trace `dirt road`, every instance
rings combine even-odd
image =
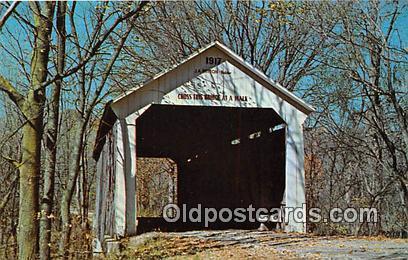
[[[408,259],[408,239],[399,239],[355,237],[345,237],[331,236],[327,237],[299,234],[278,233],[269,231],[264,232],[244,230],[226,230],[224,231],[196,231],[172,233],[161,233],[157,232],[147,233],[124,241],[125,250],[119,254],[113,255],[109,258],[132,259],[160,259],[164,258],[177,259],[275,259],[287,258],[294,259],[300,258],[319,259],[380,259],[384,258],[403,259]]]

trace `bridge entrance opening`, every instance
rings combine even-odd
[[[176,164],[177,178],[169,178],[177,183],[163,186],[169,193],[167,197],[168,201],[176,202],[180,209],[188,211],[201,205],[202,213],[206,207],[218,209],[227,208],[233,210],[237,208],[246,208],[250,205],[255,208],[275,208],[280,207],[285,189],[285,134],[286,128],[284,122],[273,109],[260,108],[168,105],[160,105],[152,104],[136,121],[136,157],[141,158],[170,158],[172,163]],[[187,212],[187,221],[183,221],[183,212],[175,223],[169,223],[159,216],[154,217],[138,215],[138,233],[159,229],[163,231],[199,229],[204,228],[204,220],[197,222],[189,221]],[[245,222],[237,222],[233,220],[227,223],[219,221],[209,224],[208,229],[241,228],[256,228],[260,224],[248,222],[248,214]],[[169,159],[156,159],[158,164],[162,163]],[[144,194],[137,194],[138,201]],[[142,162],[138,167],[139,172],[143,166]],[[138,176],[137,185],[142,181]],[[177,194],[170,194],[173,190]]]

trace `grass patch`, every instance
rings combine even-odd
[[[198,239],[174,236],[170,237],[162,235],[158,235],[145,240],[143,243],[139,243],[135,246],[129,241],[123,241],[123,251],[116,253],[109,254],[105,259],[115,260],[120,259],[160,259],[179,256],[192,256],[207,249],[219,247],[218,243],[214,242],[205,241]]]

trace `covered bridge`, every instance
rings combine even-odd
[[[255,207],[279,207],[282,203],[289,207],[301,207],[305,200],[303,131],[302,124],[314,109],[277,83],[273,81],[222,44],[215,42],[195,53],[183,62],[107,104],[98,130],[94,156],[97,161],[97,175],[96,206],[94,220],[96,243],[100,245],[106,235],[114,237],[136,234],[138,228],[136,195],[137,157],[171,158],[178,166],[177,186],[177,203],[193,206],[200,204],[204,207],[223,208],[247,207],[251,204]],[[305,232],[305,224],[289,219],[285,231]]]

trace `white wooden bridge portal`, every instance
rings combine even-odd
[[[305,202],[303,134],[302,124],[313,108],[278,84],[274,82],[223,45],[216,42],[197,52],[181,63],[106,105],[99,129],[94,154],[97,164],[96,207],[94,217],[94,227],[96,247],[100,247],[106,236],[117,237],[135,235],[138,230],[136,191],[137,157],[170,157],[178,166],[177,188],[177,203],[194,206],[199,203],[204,207],[223,208],[246,207],[251,204],[255,207],[279,207],[282,203],[289,207],[301,207]],[[305,224],[289,219],[285,226],[286,231],[305,232]]]

